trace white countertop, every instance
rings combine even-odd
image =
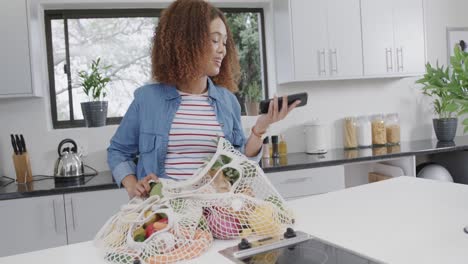
[[[290,201],[289,205],[296,212],[296,229],[304,231],[320,239],[380,261],[388,263],[468,263],[468,234],[463,233],[463,229],[468,223],[468,186],[464,185],[426,180],[410,177],[400,177],[394,179],[356,187],[340,191]],[[55,264],[72,263],[105,264],[91,241],[77,244],[0,258],[0,263],[42,263]],[[222,249],[234,245],[239,241],[216,241],[208,253],[189,263],[226,263],[227,259],[216,252]]]

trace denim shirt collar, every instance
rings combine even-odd
[[[215,86],[210,77],[207,78],[208,90],[208,96],[213,99],[218,101],[221,97],[220,91],[218,90],[219,88]],[[174,85],[164,85],[165,92],[166,96],[166,100],[171,100],[180,97],[179,93]]]

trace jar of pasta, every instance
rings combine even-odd
[[[372,126],[372,142],[373,146],[385,146],[386,144],[387,139],[386,134],[385,122],[383,114],[377,114],[372,117],[371,128]]]
[[[390,113],[385,116],[385,122],[386,132],[387,144],[390,145],[398,145],[400,142],[400,126],[399,117],[397,113]]]
[[[347,149],[354,149],[358,147],[357,136],[357,126],[356,121],[354,117],[346,117],[344,120],[344,148]]]

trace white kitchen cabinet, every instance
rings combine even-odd
[[[63,199],[63,195],[50,196],[0,201],[0,217],[1,221],[0,230],[0,257],[53,247],[59,246],[67,244],[67,233],[65,223],[65,216]]]
[[[425,72],[425,55],[423,5],[422,0],[361,0],[362,32],[364,71],[365,76],[398,76],[417,75]]]
[[[362,76],[362,55],[360,13],[359,0],[278,0],[274,2],[275,24],[275,42],[277,62],[277,77],[279,83],[300,81],[339,79],[353,78]]]
[[[121,206],[129,201],[128,195],[125,189],[117,189],[115,190],[98,191],[67,194],[64,195],[65,205],[68,240],[68,244],[76,243],[85,241],[92,240],[98,231],[111,216],[118,212]]]
[[[344,166],[330,166],[328,167],[323,167],[308,169],[279,172],[269,173],[266,174],[274,186],[283,197],[283,198],[288,199],[324,193],[337,190],[345,189]]]
[[[360,19],[360,0],[326,0],[327,6],[327,13],[328,17],[327,21],[329,49],[328,52],[329,66],[327,69],[327,76],[343,78],[350,77],[358,77],[363,75],[362,58],[361,22]]]
[[[36,96],[39,94],[33,89],[32,82],[31,64],[30,57],[29,34],[28,26],[27,5],[26,0],[6,0],[2,2],[2,8],[0,8],[0,35],[3,36],[0,46],[0,78],[1,82],[0,89],[0,98],[5,97],[19,97]]]
[[[129,200],[127,193],[124,189],[108,190],[77,193],[0,201],[0,257],[69,244],[92,240],[97,232],[112,215],[118,212],[121,205],[126,204]]]

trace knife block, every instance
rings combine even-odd
[[[33,181],[32,176],[32,172],[30,164],[30,161],[28,153],[25,153],[17,155],[15,154],[12,156],[14,164],[16,175],[16,182],[20,184],[28,183]]]

